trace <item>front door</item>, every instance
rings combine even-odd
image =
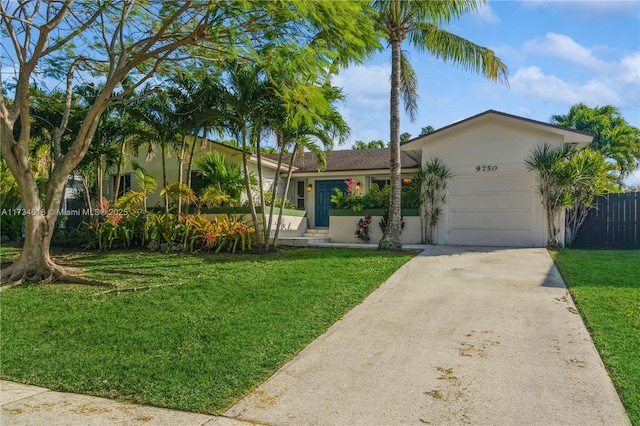
[[[331,197],[334,193],[334,188],[338,188],[344,192],[347,189],[344,180],[315,180],[316,187],[315,196],[315,227],[329,227],[329,211],[331,207]]]

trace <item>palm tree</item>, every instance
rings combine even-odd
[[[198,166],[199,172],[205,179],[207,183],[206,188],[212,187],[217,188],[220,192],[229,196],[229,202],[239,202],[242,194],[245,188],[244,177],[243,173],[240,167],[236,165],[227,163],[224,156],[217,152],[213,152],[195,160],[196,165]],[[249,176],[253,187],[256,184],[254,176]]]
[[[479,3],[474,0],[459,1],[455,0],[429,1],[416,0],[374,0],[372,6],[378,12],[377,25],[391,49],[392,63],[390,105],[390,160],[391,190],[389,216],[389,222],[384,235],[379,244],[379,248],[389,250],[401,250],[400,193],[401,189],[400,136],[400,118],[399,99],[403,98],[405,110],[413,122],[417,111],[417,77],[401,45],[406,41],[420,51],[424,51],[444,61],[451,61],[466,69],[478,72],[493,81],[507,81],[507,68],[492,51],[442,29],[439,25],[448,23],[460,18],[464,13],[476,11]]]
[[[575,149],[570,145],[566,144],[561,148],[557,147],[553,147],[545,143],[544,145],[536,147],[525,161],[528,170],[534,171],[538,172],[538,189],[546,214],[548,230],[548,246],[555,247],[560,244],[559,235],[560,229],[560,225],[559,221],[566,193],[566,189],[562,177],[562,164],[575,153]]]
[[[621,179],[627,176],[635,170],[640,163],[640,129],[632,126],[622,117],[619,109],[611,105],[599,106],[592,108],[583,103],[579,103],[572,106],[566,115],[554,115],[550,118],[552,124],[593,133],[594,138],[590,148],[600,152],[606,157],[614,161]]]
[[[263,68],[258,65],[241,64],[237,62],[230,62],[226,68],[226,79],[224,87],[219,93],[221,103],[225,106],[221,113],[228,129],[240,143],[243,153],[242,160],[247,198],[253,224],[256,231],[256,245],[259,251],[265,250],[265,246],[260,232],[258,218],[252,193],[251,182],[248,166],[248,158],[253,150],[251,137],[254,133],[255,125],[259,124],[260,105],[265,96],[269,94],[267,88],[267,77]]]
[[[129,114],[143,124],[142,128],[136,131],[137,140],[135,146],[136,148],[144,144],[148,146],[147,161],[155,156],[158,144],[160,147],[163,177],[162,186],[164,188],[168,186],[166,167],[166,160],[171,149],[177,146],[179,139],[178,122],[175,107],[172,103],[167,91],[158,92],[138,102],[129,110]],[[169,198],[165,196],[165,210],[168,215],[169,209]]]

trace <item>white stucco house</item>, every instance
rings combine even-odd
[[[410,140],[401,146],[402,151],[414,157],[419,157],[422,165],[436,156],[448,166],[453,175],[450,183],[442,220],[438,227],[436,243],[443,245],[466,245],[544,247],[548,241],[547,228],[543,206],[536,188],[536,173],[527,170],[524,162],[534,148],[546,143],[557,148],[569,143],[583,148],[592,142],[593,135],[493,110],[489,110],[440,129],[430,134]],[[559,241],[565,240],[563,234]]]
[[[544,247],[549,241],[545,213],[537,188],[537,173],[526,169],[525,161],[535,148],[544,144],[557,148],[569,143],[584,148],[592,142],[593,135],[493,110],[489,110],[440,129],[427,135],[410,140],[401,145],[403,181],[410,181],[420,166],[438,157],[452,172],[442,218],[437,229],[436,245],[453,245]],[[327,169],[318,173],[315,157],[310,152],[296,161],[289,198],[300,209],[306,209],[309,228],[329,229],[332,240],[340,242],[353,242],[353,218],[345,225],[330,223],[329,210],[331,206],[330,198],[334,187],[344,189],[344,179],[353,179],[358,182],[358,193],[363,194],[375,183],[381,186],[389,180],[389,149],[378,149],[333,151],[327,155]],[[403,244],[420,242],[419,225],[417,230],[403,231]],[[561,226],[560,242],[564,240],[564,230]]]

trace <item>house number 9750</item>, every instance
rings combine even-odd
[[[497,166],[495,165],[479,165],[477,166],[476,167],[476,172],[493,172],[497,171]]]

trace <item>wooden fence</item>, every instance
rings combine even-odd
[[[597,198],[596,207],[591,210],[582,225],[578,230],[573,246],[577,248],[599,248],[603,249],[620,248],[640,248],[640,192],[630,192],[632,193],[611,194],[607,196]]]

